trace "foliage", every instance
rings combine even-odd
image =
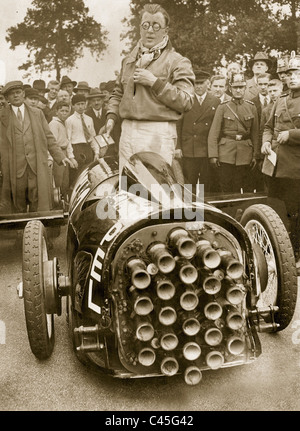
[[[158,2],[167,10],[171,18],[171,22],[169,34],[173,45],[177,51],[186,56],[191,60],[194,66],[211,71],[215,67],[227,62],[243,59],[245,63],[259,51],[270,53],[275,51],[287,52],[297,48],[297,27],[294,18],[282,12],[282,5],[293,3],[297,11],[300,0],[283,0],[274,2],[269,0],[160,0]],[[124,36],[129,40],[128,49],[137,42],[139,31],[139,13],[144,4],[149,3],[149,0],[131,0],[131,8],[132,16],[124,21],[128,24],[129,30]],[[274,8],[276,2],[277,8]]]
[[[107,40],[107,32],[102,30],[101,24],[95,21],[94,18],[88,15],[89,10],[84,4],[84,0],[32,0],[32,8],[28,8],[24,21],[12,27],[8,28],[6,40],[11,44],[10,48],[14,50],[18,45],[25,45],[28,51],[28,61],[20,66],[19,69],[27,70],[32,66],[40,72],[44,71],[55,70],[59,80],[61,69],[74,67],[77,59],[83,56],[84,49],[88,49],[98,59],[106,48]]]

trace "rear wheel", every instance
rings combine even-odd
[[[33,353],[38,359],[46,359],[51,356],[54,346],[55,337],[54,332],[54,314],[47,314],[44,287],[44,265],[48,260],[48,253],[46,233],[43,225],[39,220],[34,220],[27,223],[24,231],[23,242],[23,261],[22,269],[23,285],[25,314],[27,330],[30,346]]]
[[[297,297],[297,277],[295,260],[293,250],[288,233],[282,221],[278,215],[271,207],[261,204],[257,204],[247,208],[241,218],[241,223],[245,228],[253,245],[254,252],[256,259],[256,264],[258,283],[258,289],[259,299],[257,305],[258,308],[266,307],[271,305],[280,307],[275,314],[275,321],[280,325],[276,331],[282,330],[287,327],[292,319],[295,309]]]

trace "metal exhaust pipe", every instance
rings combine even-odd
[[[206,240],[201,240],[196,243],[197,249],[197,255],[205,266],[211,269],[217,268],[220,264],[221,262],[221,258],[218,252],[214,249],[212,247],[210,242]]]
[[[223,310],[221,306],[218,302],[214,301],[215,302],[210,302],[205,305],[204,310],[204,314],[207,319],[211,320],[215,320],[219,319],[222,315],[223,314]]]
[[[244,324],[245,321],[243,317],[239,312],[238,310],[232,310],[230,311],[229,311],[226,317],[226,323],[229,328],[233,330],[238,330],[242,328]]]
[[[222,267],[226,270],[226,274],[231,278],[236,280],[242,277],[244,272],[244,268],[242,264],[235,258],[233,256],[230,251],[223,250],[219,250],[219,253],[221,257],[221,263]]]
[[[182,329],[185,335],[190,336],[194,336],[198,334],[201,328],[200,322],[194,317],[190,317],[185,320],[182,325]]]
[[[160,341],[160,345],[163,350],[168,351],[174,350],[178,345],[179,341],[178,342],[178,338],[174,332],[167,332],[162,335]]]
[[[171,356],[172,357],[167,357],[162,360],[160,369],[161,369],[162,374],[166,375],[167,376],[171,376],[175,375],[178,371],[179,370],[179,366],[178,362],[175,358]]]
[[[228,352],[232,354],[233,355],[239,355],[244,351],[245,345],[245,341],[240,337],[236,335],[232,335],[232,336],[228,338],[226,345]]]
[[[179,268],[179,277],[181,281],[185,284],[192,284],[196,281],[198,277],[198,273],[197,268],[188,261],[189,260],[184,259],[180,259],[177,261]]]
[[[214,295],[218,293],[221,289],[222,286],[220,278],[219,278],[212,274],[208,273],[204,273],[203,276],[203,280],[202,285],[203,289],[206,293],[210,295]]]
[[[138,362],[142,365],[147,367],[153,365],[156,359],[156,355],[154,350],[152,348],[148,347],[145,347],[141,349],[138,354]]]
[[[188,233],[185,229],[181,228],[174,228],[169,234],[169,240],[170,246],[175,247],[178,251],[181,256],[187,259],[189,259],[193,258],[196,253],[196,244],[192,238],[190,238]]]
[[[174,257],[169,253],[165,244],[161,242],[156,242],[151,244],[148,248],[148,252],[150,256],[154,261],[154,262],[160,271],[164,274],[170,273],[174,270],[176,263]]]
[[[175,294],[176,290],[174,285],[171,281],[166,278],[161,278],[161,277],[156,280],[156,292],[158,297],[162,300],[169,300],[173,298]]]
[[[194,310],[197,306],[199,302],[199,299],[197,293],[191,288],[187,288],[187,290],[181,294],[180,299],[180,305],[182,309],[186,311],[190,311]]]
[[[146,265],[142,259],[136,258],[132,258],[134,259],[130,259],[127,263],[127,267],[129,268],[131,275],[131,279],[132,283],[136,288],[140,289],[144,289],[148,287],[150,285],[151,281],[151,277],[149,273],[147,272]]]
[[[210,346],[215,346],[219,345],[222,341],[223,337],[222,331],[218,328],[214,327],[212,327],[205,331],[204,338],[205,342]]]
[[[183,347],[183,355],[186,360],[190,361],[194,361],[198,359],[200,357],[201,353],[201,347],[195,342],[187,342]]]
[[[221,352],[217,351],[210,351],[206,356],[206,363],[208,367],[215,370],[220,368],[223,365],[224,361],[224,357]]]
[[[138,340],[143,341],[147,341],[151,340],[154,336],[154,328],[149,319],[146,317],[137,316],[135,320],[136,329],[135,333]]]
[[[190,385],[194,385],[198,384],[201,380],[202,379],[202,375],[201,370],[197,367],[193,365],[188,367],[187,367],[185,371],[184,372],[184,380],[186,384]]]
[[[145,316],[151,313],[152,312],[154,307],[152,301],[148,295],[143,294],[139,294],[136,289],[132,286],[131,287],[128,292],[132,295],[133,301],[133,308],[136,314],[140,316]]]
[[[177,314],[174,308],[169,306],[167,306],[162,308],[161,308],[158,315],[158,319],[161,324],[167,326],[174,324],[177,318]]]
[[[237,285],[233,284],[230,284],[226,289],[225,296],[228,302],[232,304],[233,305],[238,305],[243,301],[244,297],[244,293],[242,289]]]

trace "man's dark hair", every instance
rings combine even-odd
[[[70,108],[70,104],[64,101],[59,101],[58,103],[57,101],[56,110],[57,111],[63,107],[67,107]]]
[[[225,80],[225,84],[227,79],[224,75],[218,74],[214,75],[213,75],[210,80],[211,84],[215,81],[218,80]]]
[[[160,12],[162,13],[165,19],[166,26],[168,26],[170,22],[170,17],[168,13],[166,11],[161,5],[153,3],[149,4],[144,5],[144,6],[140,13],[140,19],[142,19],[143,14],[146,12],[153,14]]]

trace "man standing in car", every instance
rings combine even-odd
[[[177,139],[176,123],[183,113],[190,110],[193,104],[194,92],[194,75],[190,61],[176,52],[172,46],[168,36],[168,31],[170,19],[166,11],[158,4],[146,4],[142,10],[140,28],[141,39],[131,53],[123,60],[121,72],[116,82],[115,88],[110,98],[107,109],[107,121],[104,130],[110,135],[118,118],[122,119],[122,130],[119,145],[119,163],[120,169],[133,154],[140,151],[152,151],[158,153],[171,165],[174,157]]]

